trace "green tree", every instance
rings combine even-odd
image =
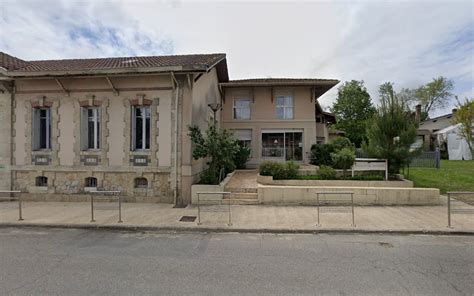
[[[397,97],[394,92],[392,83],[384,83],[379,87],[380,101],[380,105],[371,121],[367,126],[367,132],[368,142],[363,144],[363,150],[371,156],[388,160],[389,170],[391,174],[399,173],[401,167],[409,163],[410,159],[413,153],[409,147],[414,143],[416,136],[416,125],[413,119],[409,115],[410,113],[406,102]]]
[[[336,128],[345,131],[346,135],[356,147],[360,147],[362,141],[366,139],[366,129],[365,125],[368,119],[372,117],[375,112],[370,96],[362,81],[353,80],[349,82],[346,81],[343,85],[338,88],[338,96],[330,111],[335,114],[337,121]]]
[[[452,97],[453,81],[441,76],[437,78],[433,78],[433,81],[426,84],[416,89],[414,97],[415,99],[415,103],[421,105],[421,121],[426,120],[429,116],[429,112],[437,110],[446,107],[449,103]]]
[[[214,125],[210,125],[204,135],[199,127],[193,126],[188,127],[189,131],[188,135],[190,136],[194,146],[192,153],[194,159],[208,158],[208,169],[201,174],[201,183],[210,184],[219,184],[219,174],[222,167],[225,171],[225,173],[229,173],[235,170],[234,158],[239,150],[239,146],[238,142],[234,137],[232,133],[225,129],[217,129]]]
[[[456,96],[457,104],[457,110],[454,114],[453,123],[456,124],[461,124],[460,132],[460,136],[464,138],[468,144],[472,154],[474,155],[474,99],[469,100],[466,97],[464,102],[461,102]]]

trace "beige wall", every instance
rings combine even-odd
[[[7,90],[0,85],[0,151],[0,190],[11,190],[11,175],[10,171],[11,157],[11,114],[12,116],[11,107],[11,94]]]
[[[125,187],[131,193],[130,186],[133,182],[134,176],[146,175],[149,180],[149,194],[170,194],[169,173],[171,169],[172,127],[171,113],[172,105],[172,88],[170,75],[149,75],[145,76],[112,77],[113,84],[120,92],[116,95],[105,78],[75,78],[61,79],[62,84],[71,92],[66,95],[54,79],[27,79],[18,81],[15,99],[13,133],[14,151],[13,155],[15,176],[32,178],[50,172],[52,184],[61,188],[57,190],[53,188],[49,191],[67,193],[69,187],[74,194],[82,186],[83,180],[73,180],[76,175],[71,173],[68,178],[59,178],[59,173],[66,176],[70,172],[80,172],[84,175],[91,175],[95,172],[101,172],[110,180],[121,180],[126,176],[131,178]],[[130,101],[142,97],[143,94],[145,99],[152,100],[152,137],[150,150],[146,152],[138,152],[130,151],[131,118],[131,108]],[[31,146],[31,104],[42,100],[53,101],[52,124],[52,151],[34,152]],[[80,151],[80,102],[85,100],[101,102],[101,151]],[[35,153],[49,155],[53,161],[48,165],[42,166],[32,164],[32,157]],[[149,156],[150,162],[148,166],[134,166],[129,159],[136,154]],[[100,157],[100,164],[96,166],[86,166],[80,159],[88,154]],[[110,188],[117,185],[112,181],[103,185]],[[33,180],[29,180],[27,184],[34,184]],[[161,189],[156,189],[158,182]],[[17,187],[22,185],[16,181]]]
[[[273,96],[283,93],[289,92],[293,94],[294,108],[294,118],[291,120],[280,120],[276,118],[276,106],[274,98],[272,98],[272,91],[270,87],[241,88],[234,87],[225,89],[225,99],[223,111],[223,127],[229,129],[252,129],[252,157],[249,162],[249,166],[255,166],[262,161],[261,136],[262,130],[267,129],[290,130],[303,130],[303,162],[309,162],[309,156],[311,145],[316,143],[315,102],[311,100],[311,88],[307,87],[302,87],[274,88],[273,92]],[[233,103],[235,98],[248,98],[252,99],[251,108],[251,120],[233,120]]]
[[[203,74],[196,82],[192,82],[192,88],[189,87],[188,79],[183,79],[183,84],[184,88],[183,93],[182,117],[181,136],[181,147],[182,151],[181,156],[181,184],[183,203],[187,204],[191,202],[191,185],[195,183],[199,180],[199,173],[206,168],[206,159],[193,160],[192,155],[192,144],[188,134],[188,125],[198,125],[203,131],[207,129],[212,113],[208,106],[211,103],[220,103],[221,99],[219,90],[217,74],[215,68],[208,73]],[[219,121],[220,116],[219,111],[216,116]],[[193,81],[193,77],[189,80]]]

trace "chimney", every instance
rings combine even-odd
[[[416,108],[415,115],[415,123],[418,123],[416,124],[420,123],[421,117],[421,105],[419,104],[414,108]]]

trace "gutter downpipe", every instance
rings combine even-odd
[[[171,72],[171,75],[173,88],[175,92],[175,124],[174,139],[175,137],[174,146],[174,151],[175,155],[174,164],[175,168],[174,173],[174,186],[173,194],[174,202],[175,206],[177,204],[178,180],[178,150],[177,152],[178,144],[178,123],[179,107],[178,102],[179,94],[179,83],[175,77],[174,72]]]

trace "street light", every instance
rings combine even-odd
[[[213,123],[214,127],[216,127],[217,120],[216,119],[216,112],[220,110],[222,107],[222,105],[218,103],[210,103],[212,104],[208,104],[208,106],[213,112],[213,118],[214,122]]]

